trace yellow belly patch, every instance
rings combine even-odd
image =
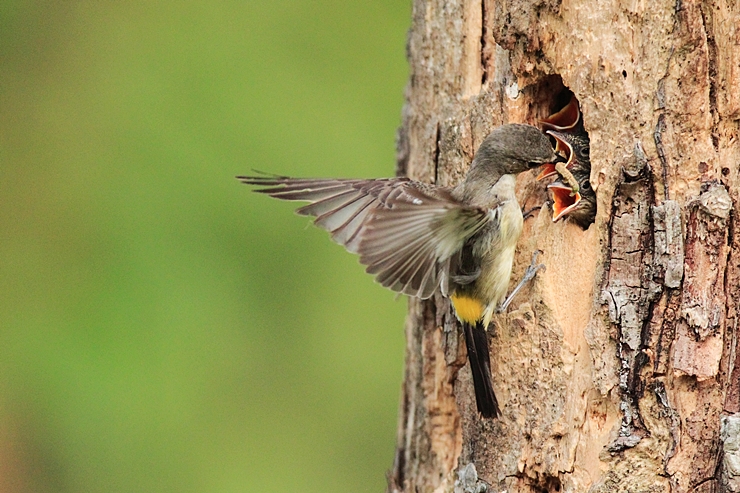
[[[450,299],[451,299],[457,318],[464,322],[473,325],[483,317],[483,312],[484,308],[482,303],[477,299],[465,296],[456,295],[452,295]]]

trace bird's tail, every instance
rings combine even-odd
[[[462,325],[465,333],[467,352],[472,374],[478,412],[484,417],[489,418],[494,418],[498,416],[500,412],[497,400],[493,390],[490,363],[489,346],[486,331],[481,322],[477,322],[474,326],[463,321]]]

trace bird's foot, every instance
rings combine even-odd
[[[536,250],[533,254],[531,263],[527,268],[522,279],[507,298],[501,305],[497,311],[499,313],[505,312],[508,308],[513,299],[524,286],[527,283],[533,279],[538,271],[547,267],[543,264],[537,264],[537,258],[543,252],[540,250]]]

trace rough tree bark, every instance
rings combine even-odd
[[[578,99],[591,140],[592,183],[598,194],[597,222],[585,231],[570,223],[553,223],[546,207],[525,222],[513,277],[521,276],[533,250],[541,248],[546,268],[505,314],[495,319],[490,336],[494,384],[504,415],[495,421],[478,418],[462,337],[445,298],[409,303],[406,368],[399,423],[396,460],[389,476],[389,491],[444,491],[571,492],[740,492],[740,353],[738,327],[740,296],[740,148],[740,2],[736,0],[605,0],[415,0],[407,50],[411,71],[398,147],[398,173],[429,182],[454,186],[463,176],[479,143],[494,126],[507,122],[535,122],[556,110],[568,88]],[[519,202],[528,208],[548,200],[542,185],[527,172],[518,179]]]

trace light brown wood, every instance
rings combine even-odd
[[[738,330],[740,290],[740,2],[728,0],[624,1],[414,0],[408,48],[411,73],[398,142],[398,172],[431,183],[454,185],[461,180],[478,145],[492,128],[506,122],[536,123],[557,108],[557,99],[567,87],[578,98],[591,141],[592,183],[598,194],[597,220],[586,232],[571,223],[553,223],[547,206],[526,221],[512,279],[519,278],[537,247],[547,267],[490,329],[494,385],[504,416],[494,421],[478,417],[461,333],[445,298],[408,302],[406,373],[400,410],[396,460],[389,477],[389,491],[487,491],[528,492],[740,492],[740,352]],[[543,185],[527,172],[518,179],[519,200],[525,210],[548,200]]]

